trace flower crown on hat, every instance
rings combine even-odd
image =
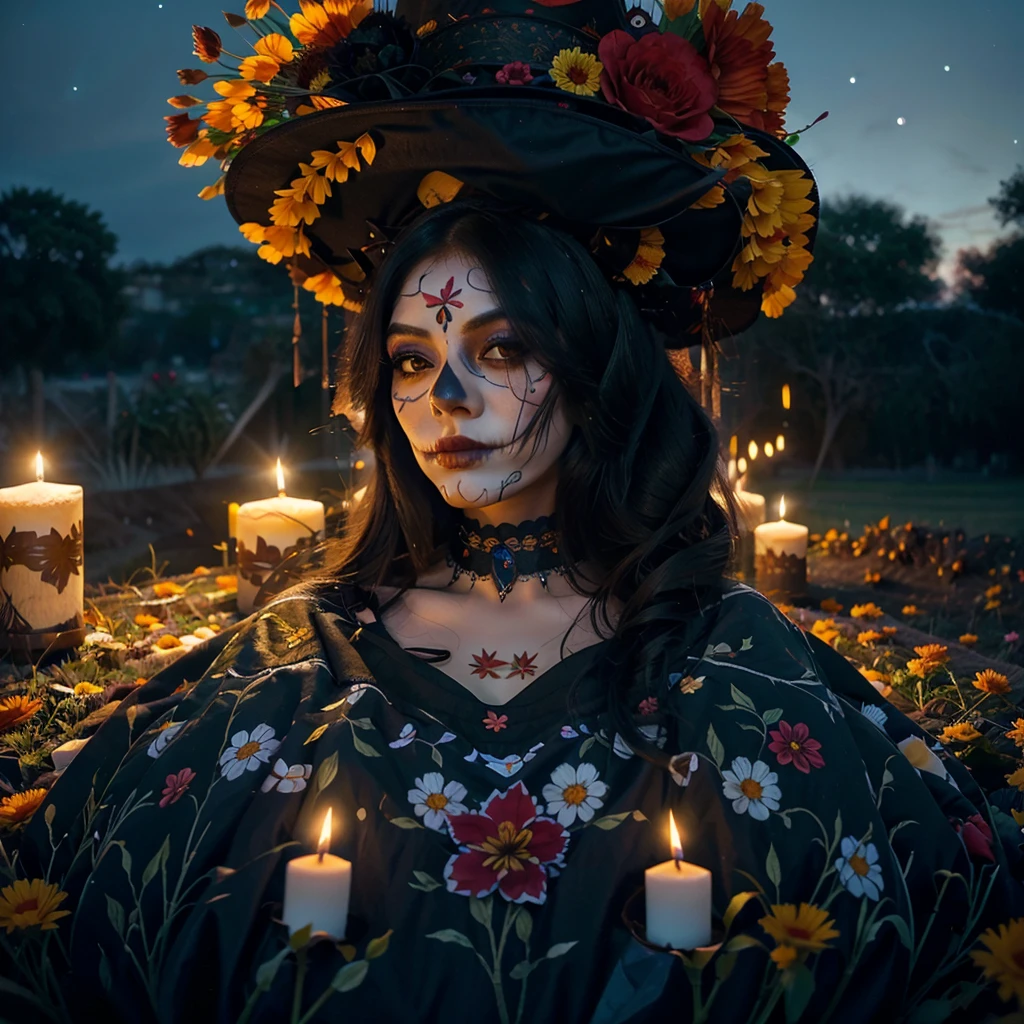
[[[165,117],[168,140],[183,151],[178,163],[192,168],[217,159],[224,174],[198,194],[207,200],[223,194],[226,172],[234,156],[257,137],[285,121],[334,107],[435,89],[480,84],[511,89],[540,86],[604,102],[646,120],[658,134],[676,139],[696,162],[725,174],[691,209],[710,209],[727,201],[726,186],[742,177],[750,184],[741,228],[743,243],[731,266],[733,289],[761,289],[761,312],[776,318],[795,300],[795,289],[813,259],[807,235],[815,223],[812,177],[800,170],[769,169],[763,159],[770,155],[743,132],[744,124],[793,145],[800,138],[783,127],[789,96],[788,72],[775,58],[763,5],[749,2],[741,13],[732,9],[733,0],[658,0],[658,22],[639,7],[629,11],[628,23],[634,31],[593,32],[592,53],[579,46],[563,49],[545,67],[538,67],[527,53],[497,70],[450,68],[438,75],[417,60],[422,41],[438,30],[435,20],[413,27],[386,10],[374,10],[373,0],[298,0],[300,11],[289,15],[275,0],[246,0],[244,16],[224,13],[230,27],[252,33],[245,56],[228,52],[216,31],[193,25],[194,52],[203,63],[227,69],[219,74],[188,68],[176,72],[184,86],[211,80],[219,98],[207,102],[192,95],[174,95],[168,102],[183,112]],[[366,173],[374,162],[378,145],[370,132],[310,153],[287,188],[278,190],[268,212],[270,224],[242,223],[239,230],[271,264],[291,260],[292,279],[323,303],[357,311],[362,307],[333,268],[311,275],[298,268],[295,258],[311,256],[306,229],[316,221],[327,198],[354,174]],[[626,254],[614,279],[640,287],[655,279],[665,257],[665,237],[657,226],[641,230],[635,252]],[[424,208],[452,200],[463,186],[459,180],[437,170],[424,176],[417,194]],[[543,7],[563,7],[578,0],[536,0]],[[187,110],[205,104],[207,109],[194,119]]]

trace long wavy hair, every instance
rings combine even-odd
[[[536,221],[476,202],[457,201],[425,213],[401,235],[377,273],[370,299],[347,333],[339,364],[339,403],[365,414],[357,442],[376,453],[376,474],[329,557],[325,580],[349,582],[370,589],[383,585],[406,587],[443,556],[462,513],[448,505],[418,466],[392,405],[392,372],[384,350],[388,326],[403,283],[417,263],[443,250],[458,251],[482,267],[517,337],[552,375],[554,385],[527,431],[536,444],[544,435],[558,396],[573,429],[559,465],[555,516],[567,560],[598,568],[594,582],[568,571],[571,586],[588,597],[592,628],[611,640],[609,656],[603,659],[614,727],[643,755],[663,763],[667,760],[639,731],[625,702],[626,691],[639,680],[654,694],[668,643],[692,627],[696,616],[719,598],[736,531],[736,513],[712,422],[675,373],[662,343],[639,315],[625,288],[612,288],[584,248],[569,235]],[[621,605],[615,622],[608,612],[612,598]]]

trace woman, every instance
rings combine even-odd
[[[959,1005],[978,1015],[993,1001],[966,954],[982,929],[1020,913],[1020,889],[1000,844],[993,841],[983,795],[958,763],[880,697],[840,656],[787,621],[767,600],[725,578],[734,521],[712,422],[682,384],[655,329],[682,324],[691,305],[709,326],[683,277],[655,296],[632,282],[654,238],[630,229],[607,228],[590,247],[559,228],[582,190],[594,204],[603,185],[581,179],[552,199],[552,219],[523,211],[521,180],[514,210],[480,182],[443,197],[377,250],[343,240],[380,227],[325,205],[314,234],[340,290],[365,303],[343,349],[341,400],[366,415],[361,439],[376,455],[376,478],[327,568],[222,636],[184,657],[122,703],[52,790],[33,820],[26,861],[70,892],[73,1014],[83,1020],[623,1021],[896,1019],[953,988]],[[643,870],[670,858],[669,811],[681,832],[687,860],[711,871],[715,950],[660,951],[645,940]],[[289,860],[312,853],[330,810],[332,854],[352,863],[345,934],[311,936],[284,894]],[[269,144],[286,132],[309,150],[307,132],[357,139],[359,111],[344,108],[278,128],[236,154],[228,185],[236,213],[270,193],[251,177],[281,155]],[[355,175],[367,188],[396,189],[384,155]],[[653,269],[700,261],[693,234]],[[614,274],[600,261],[632,230],[632,247]],[[664,148],[706,192],[706,165]],[[444,146],[406,165],[417,182],[444,156]],[[360,283],[339,253],[374,258]],[[470,100],[432,104],[456,125]],[[676,184],[657,202],[694,203]],[[560,32],[584,15],[564,6]],[[525,176],[538,195],[548,186],[543,173]]]

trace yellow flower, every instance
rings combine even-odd
[[[912,604],[908,604],[903,607],[901,612],[904,616],[911,617],[915,617],[921,613],[917,606]]]
[[[873,630],[869,630],[858,633],[857,640],[857,644],[866,645],[876,643],[883,639],[883,634]]]
[[[206,186],[198,193],[198,197],[204,200],[210,200],[224,194],[225,187],[226,175],[222,175],[213,185]]]
[[[294,227],[301,223],[312,224],[320,215],[319,207],[311,200],[297,197],[293,189],[275,191],[281,197],[274,201],[270,209],[270,216],[274,224],[279,226]]]
[[[264,260],[276,265],[284,258],[289,258],[297,254],[306,256],[310,256],[310,244],[301,227],[295,228],[280,226],[271,226],[266,228],[260,227],[260,234],[258,239],[253,238],[252,241],[259,241],[263,243],[258,250],[257,255]]]
[[[991,599],[986,602],[984,606],[984,610],[989,611],[998,609],[1001,605],[1001,601],[998,599]]]
[[[0,890],[0,927],[4,927],[9,935],[14,929],[23,930],[37,926],[42,930],[57,929],[57,919],[70,915],[70,911],[57,909],[62,901],[67,897],[67,893],[60,891],[57,885],[41,879],[16,879],[13,884]]]
[[[224,590],[237,590],[238,586],[237,576],[233,575],[220,575],[215,578],[217,587]]]
[[[889,678],[887,675],[875,669],[860,667],[859,671],[862,676],[870,682],[888,682]]]
[[[971,633],[965,633],[958,638],[960,644],[968,647],[973,646],[978,642],[978,636]]]
[[[87,681],[78,682],[74,687],[74,695],[79,696],[85,696],[103,692],[103,687],[94,684]]]
[[[279,33],[268,33],[256,42],[253,47],[257,55],[276,61],[279,65],[289,63],[294,59],[294,49],[292,43],[283,35]]]
[[[1024,747],[1024,718],[1018,718],[1012,723],[1013,728],[1005,733],[1006,738],[1013,740],[1016,745],[1020,747]]]
[[[290,29],[295,38],[305,46],[321,47],[332,46],[349,35],[373,9],[373,0],[324,0],[323,4],[308,0],[298,0],[301,12],[290,17]]]
[[[975,950],[970,953],[975,965],[982,968],[986,978],[997,982],[999,986],[998,995],[1004,1001],[1016,997],[1019,1005],[1024,1002],[1024,918],[1016,918],[999,926],[997,931],[990,928],[979,936],[979,942],[986,946],[988,950]]]
[[[423,38],[437,29],[437,21],[432,19],[422,25],[415,31],[418,38]]]
[[[245,7],[245,14],[246,18],[252,21],[261,19],[266,17],[269,11],[271,5],[269,0],[247,0]]]
[[[177,109],[184,109],[199,105],[204,102],[200,99],[190,95],[178,95],[168,98],[167,102],[173,107]]]
[[[825,643],[831,645],[834,640],[843,634],[835,627],[834,619],[828,618],[825,619],[817,620],[812,624],[811,633],[820,639]]]
[[[992,669],[986,669],[976,673],[976,678],[971,682],[974,687],[984,692],[992,694],[1006,694],[1010,689],[1008,677]]]
[[[777,610],[784,615],[788,615],[794,609],[793,605],[783,601],[775,603]]]
[[[41,708],[43,703],[41,699],[31,699],[23,695],[0,698],[0,733],[28,721]]]
[[[202,166],[216,151],[217,147],[200,131],[200,137],[186,147],[179,158],[179,165],[186,167]]]
[[[168,650],[183,646],[181,640],[172,634],[168,633],[162,635],[154,642],[154,646],[164,650]]]
[[[948,649],[947,646],[939,644],[927,644],[929,645],[917,646],[914,649],[915,653],[921,658],[935,662],[941,665],[947,663],[949,659]]]
[[[764,291],[762,299],[761,310],[766,316],[773,319],[781,317],[785,309],[789,307],[796,299],[796,294],[792,286],[786,285],[776,288],[766,285]]]
[[[173,581],[160,581],[153,585],[154,595],[159,598],[163,598],[180,595],[185,593],[185,588],[179,584]]]
[[[250,98],[256,94],[256,88],[248,81],[237,79],[219,80],[214,83],[214,88],[217,93],[226,99],[236,102]]]
[[[1002,591],[1002,584],[996,584],[986,589],[985,596],[988,600],[997,597]]]
[[[892,626],[883,626],[881,629],[883,636],[887,638],[891,638],[895,636],[898,631],[898,627]]]
[[[1004,777],[1008,784],[1015,787],[1024,792],[1024,767],[1018,769],[1014,772]]]
[[[795,948],[791,946],[782,944],[784,945],[778,945],[770,952],[770,958],[776,965],[779,970],[784,970],[792,965],[798,958],[798,954]]]
[[[835,920],[829,919],[827,911],[811,904],[801,903],[798,909],[795,904],[771,905],[772,914],[759,919],[759,924],[775,939],[777,944],[790,946],[796,950],[819,951],[828,948],[828,941],[838,937],[840,933],[834,928]]]
[[[634,285],[646,284],[654,278],[665,257],[664,236],[658,228],[652,227],[641,230],[637,251],[631,262],[623,271],[624,276]]]
[[[844,606],[836,601],[835,599],[830,597],[823,600],[820,604],[820,609],[825,612],[832,615],[838,614],[842,611]]]
[[[139,613],[135,615],[134,620],[135,624],[146,627],[161,623],[162,620],[155,616],[144,613]]]
[[[687,676],[680,680],[678,685],[681,692],[688,695],[697,692],[703,685],[703,677],[697,678],[691,676]]]
[[[851,609],[850,613],[851,617],[856,618],[870,619],[872,620],[880,618],[884,613],[879,607],[872,602],[862,605],[854,605]]]
[[[324,305],[340,306],[344,308],[351,308],[352,302],[346,298],[339,278],[330,271],[310,276],[303,283],[304,290],[313,292],[316,300]]]
[[[243,59],[240,64],[238,70],[243,79],[260,81],[265,84],[270,83],[280,70],[281,64],[272,57],[260,54],[255,54]]]
[[[15,825],[29,820],[45,799],[48,790],[41,788],[32,788],[0,799],[0,822],[9,825]]]
[[[946,743],[953,741],[964,742],[974,742],[982,738],[982,734],[968,723],[960,723],[958,724],[946,726],[941,733],[937,737],[941,742]]]
[[[731,181],[735,177],[743,175],[745,166],[770,155],[744,134],[734,134],[723,141],[711,150],[694,154],[692,158],[698,163],[713,169],[724,168],[727,172],[734,171],[739,173],[726,176],[726,181]]]
[[[550,73],[555,85],[559,88],[577,95],[592,96],[597,93],[603,66],[593,54],[583,53],[579,46],[571,49],[563,49],[554,57]]]
[[[305,191],[305,195],[318,205],[322,205],[332,193],[330,180],[308,164],[299,162],[299,167],[302,177],[291,183],[297,188],[301,184]]]
[[[724,187],[720,184],[716,184],[703,196],[691,204],[690,209],[707,209],[717,207],[726,201],[726,195]]]

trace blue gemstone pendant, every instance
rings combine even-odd
[[[491,575],[496,587],[500,600],[503,601],[512,588],[518,577],[515,559],[512,551],[505,544],[500,544],[492,550],[492,564]]]

